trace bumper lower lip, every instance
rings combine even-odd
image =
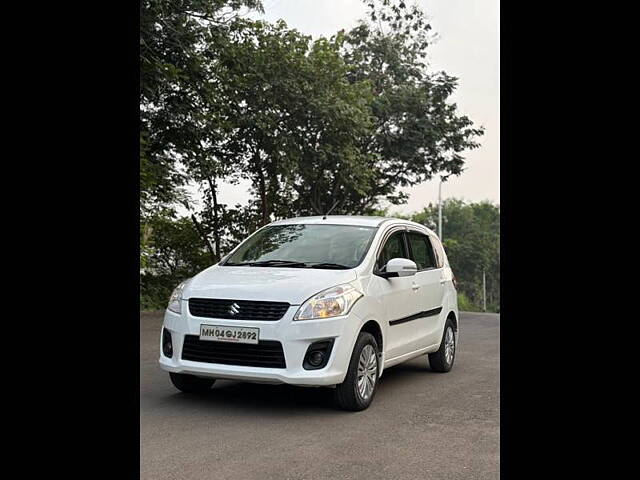
[[[223,379],[260,383],[301,385],[302,386],[329,386],[341,383],[344,379],[344,375],[338,370],[323,371],[316,371],[316,375],[307,373],[300,375],[293,373],[287,373],[286,369],[275,369],[214,364],[206,364],[182,360],[178,362],[172,362],[161,356],[160,367],[166,371],[176,373],[184,373]]]

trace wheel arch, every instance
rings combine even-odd
[[[449,312],[447,316],[447,319],[451,319],[455,331],[458,331],[458,321],[456,313],[453,310]]]
[[[381,326],[377,320],[371,319],[364,323],[360,329],[360,332],[366,332],[372,334],[376,340],[378,344],[379,352],[384,352],[384,335]]]

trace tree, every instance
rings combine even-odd
[[[487,202],[469,203],[456,199],[446,199],[443,204],[443,244],[459,286],[459,291],[464,293],[478,309],[482,304],[482,273],[486,272],[487,286],[487,303],[490,310],[498,310],[500,302],[500,207]],[[411,220],[435,230],[438,217],[438,207],[430,204],[420,212],[411,215]]]
[[[372,173],[368,167],[368,158],[360,147],[362,139],[373,135],[373,122],[370,105],[372,98],[370,83],[366,81],[350,82],[348,78],[349,67],[339,53],[344,41],[344,35],[339,35],[332,40],[322,39],[315,42],[309,54],[310,69],[308,75],[314,79],[304,95],[303,128],[298,128],[300,154],[296,156],[296,167],[292,185],[297,195],[290,208],[298,215],[315,215],[327,213],[330,209],[333,213],[350,213],[358,199],[365,195]]]
[[[227,156],[240,162],[241,176],[251,179],[261,225],[274,219],[303,213],[324,213],[334,202],[343,200],[349,191],[362,189],[368,174],[364,157],[358,148],[361,138],[370,134],[369,88],[366,82],[349,82],[346,76],[347,68],[339,52],[339,42],[323,39],[311,43],[310,38],[288,28],[283,21],[272,25],[264,22],[254,22],[251,27],[237,32],[235,44],[221,55],[219,72],[226,87],[222,93],[228,108],[224,147]]]
[[[211,100],[216,95],[211,91],[216,87],[215,70],[211,68],[210,53],[225,47],[231,32],[244,22],[237,14],[241,7],[262,9],[260,0],[142,0],[141,5],[140,43],[140,181],[142,216],[150,211],[185,199],[180,189],[189,177],[180,167],[181,158],[193,154],[205,139],[201,137],[209,131],[203,127],[212,107]]]
[[[407,7],[404,1],[376,0],[367,2],[369,8],[368,19],[346,34],[343,52],[346,63],[352,67],[349,77],[352,82],[368,81],[372,84],[373,98],[371,105],[374,117],[374,135],[362,138],[361,148],[369,160],[368,169],[372,174],[354,213],[368,213],[382,197],[393,204],[403,203],[406,199],[397,189],[429,180],[436,174],[457,175],[462,172],[464,162],[463,151],[477,147],[476,138],[483,134],[483,129],[474,127],[470,119],[457,113],[457,106],[448,100],[457,85],[457,79],[443,72],[430,72],[427,62],[427,48],[432,37],[431,28],[423,13],[417,6]]]
[[[144,232],[145,238],[141,239],[141,258],[140,291],[142,308],[159,308],[165,304],[173,288],[181,281],[192,276],[212,264],[208,253],[202,245],[199,235],[192,222],[187,218],[175,219],[172,211],[163,211],[146,219]]]
[[[205,186],[206,199],[205,226],[194,211],[190,218],[200,238],[199,245],[206,247],[212,262],[218,261],[221,252],[220,219],[223,214],[217,200],[217,181],[231,174],[233,164],[220,157],[217,147],[223,139],[221,102],[223,98],[219,91],[220,81],[216,74],[217,52],[227,50],[232,33],[242,29],[248,23],[238,14],[241,7],[262,10],[259,0],[144,0],[141,4],[140,48],[141,68],[140,125],[141,234],[150,242],[149,218],[159,214],[166,215],[176,203],[190,207],[190,201],[181,188],[187,181],[195,181]],[[213,243],[208,239],[209,233],[213,233]]]

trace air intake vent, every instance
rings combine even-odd
[[[260,340],[258,344],[243,344],[200,340],[197,335],[185,335],[181,359],[199,362],[270,368],[286,368],[284,353],[280,341]]]

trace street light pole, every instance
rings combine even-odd
[[[442,182],[442,177],[440,177],[438,196],[438,236],[441,242],[442,242],[442,209],[441,192]]]
[[[486,312],[486,274],[484,268],[482,273],[483,277],[483,312]]]

